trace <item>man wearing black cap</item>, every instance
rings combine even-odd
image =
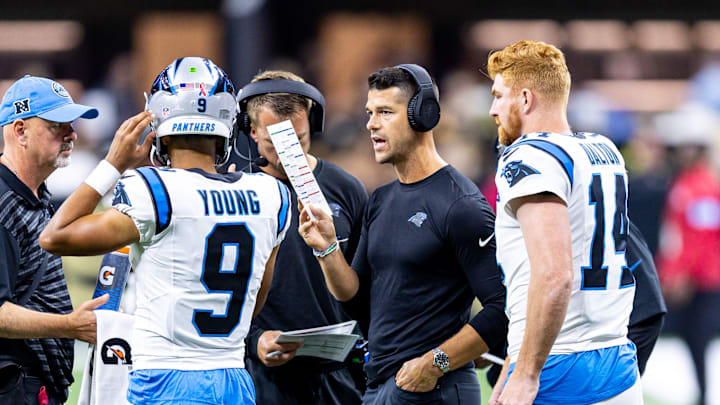
[[[99,112],[94,108],[74,103],[68,92],[57,82],[44,78],[25,76],[13,84],[4,95],[0,109],[0,125],[3,131],[4,151],[0,158],[0,403],[25,404],[62,404],[67,398],[67,387],[72,383],[73,339],[94,343],[96,338],[96,319],[93,310],[107,301],[107,295],[84,303],[74,312],[65,281],[60,258],[43,251],[38,244],[38,236],[53,214],[49,201],[49,194],[44,182],[55,169],[69,165],[74,140],[78,137],[70,123],[79,118],[96,118]]]

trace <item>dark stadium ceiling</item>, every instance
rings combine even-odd
[[[272,15],[280,20],[288,19],[303,20],[310,23],[326,13],[340,10],[363,12],[369,11],[394,13],[413,12],[427,17],[438,23],[463,22],[470,20],[493,18],[551,18],[561,20],[580,18],[590,19],[613,18],[628,20],[654,18],[670,18],[687,20],[720,18],[720,3],[704,1],[645,1],[619,0],[591,1],[548,0],[540,1],[518,0],[510,1],[448,0],[443,1],[409,0],[309,0],[298,2],[279,0],[267,0],[266,5]],[[118,22],[129,19],[145,11],[158,10],[219,10],[223,0],[128,0],[116,1],[79,0],[69,1],[40,0],[27,0],[20,3],[7,1],[0,2],[1,19],[92,19]],[[251,3],[257,0],[235,0],[239,2]]]
[[[11,22],[46,20],[78,23],[82,28],[82,41],[70,51],[28,53],[12,51],[11,46],[22,47],[27,45],[31,33],[36,37],[42,32],[15,33],[16,43],[5,46],[5,51],[0,51],[0,78],[15,77],[17,67],[36,62],[49,63],[53,68],[51,73],[60,77],[79,77],[86,86],[100,81],[113,57],[132,48],[131,32],[138,17],[150,12],[205,11],[228,15],[228,3],[239,9],[252,9],[256,12],[248,18],[226,18],[225,24],[228,46],[237,48],[232,38],[242,31],[259,40],[253,42],[263,49],[267,55],[283,55],[305,61],[307,46],[316,36],[323,20],[330,14],[338,12],[420,16],[432,26],[430,47],[433,51],[431,64],[439,75],[460,63],[479,65],[488,48],[498,47],[485,39],[485,22],[495,23],[499,20],[553,20],[563,33],[565,44],[576,49],[591,48],[596,40],[588,45],[574,25],[577,20],[594,20],[620,26],[619,43],[601,43],[603,49],[643,47],[645,42],[630,41],[624,33],[639,31],[637,25],[649,20],[670,20],[685,26],[684,30],[693,33],[705,20],[720,20],[720,2],[694,1],[654,1],[610,0],[600,1],[536,0],[487,1],[477,0],[307,0],[301,2],[286,0],[76,0],[67,1],[47,0],[27,0],[20,2],[0,0],[0,21]],[[692,58],[680,68],[665,61],[661,53],[648,59],[653,66],[672,66],[673,75],[656,75],[650,78],[672,79],[693,72],[703,55]],[[470,36],[472,46],[484,51],[477,53],[478,60],[464,58],[462,52],[468,38],[461,38],[467,32],[480,34]],[[717,53],[720,48],[720,41],[716,41],[709,48],[689,41],[689,47],[704,48]],[[594,61],[601,65],[596,54],[574,56],[571,52],[568,57]],[[599,73],[594,70],[587,72],[586,77],[597,77]],[[41,41],[41,46],[51,46],[50,41]],[[509,41],[491,34],[495,40]],[[502,28],[504,35],[509,30]]]

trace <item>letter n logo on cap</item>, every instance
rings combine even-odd
[[[28,97],[27,99],[19,100],[14,102],[15,110],[15,114],[20,114],[30,112],[29,101]]]

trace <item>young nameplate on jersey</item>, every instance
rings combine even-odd
[[[43,247],[57,254],[99,254],[130,244],[130,263],[137,276],[136,301],[133,329],[133,370],[130,374],[127,398],[130,403],[142,403],[149,398],[160,403],[183,401],[228,404],[251,404],[255,402],[253,382],[244,367],[244,341],[252,318],[261,308],[267,295],[278,246],[288,230],[289,193],[286,186],[270,176],[239,173],[217,174],[216,167],[227,159],[236,109],[233,85],[222,70],[208,59],[189,57],[176,60],[161,72],[152,87],[147,111],[125,121],[117,132],[106,158],[66,202],[40,238]],[[100,214],[91,214],[97,202],[118,180],[112,208]],[[164,168],[144,167],[130,171],[149,151],[153,143],[153,160],[165,164]],[[154,130],[140,146],[138,141],[144,129],[151,122]]]

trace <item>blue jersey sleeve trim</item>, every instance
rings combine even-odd
[[[280,235],[286,224],[288,216],[289,202],[289,192],[286,186],[277,179],[277,182],[281,198],[281,205],[280,209],[278,213],[278,226],[277,235]]]
[[[137,171],[145,182],[150,192],[153,201],[156,223],[156,227],[155,234],[157,235],[166,229],[170,223],[172,212],[172,208],[171,203],[167,189],[159,175],[154,169],[147,167],[137,168]]]
[[[508,150],[514,149],[519,146],[524,145],[532,146],[549,154],[557,160],[563,168],[570,182],[571,188],[574,180],[574,161],[567,152],[557,145],[553,143],[541,140],[532,139],[530,140],[522,141],[515,145],[511,146]]]

